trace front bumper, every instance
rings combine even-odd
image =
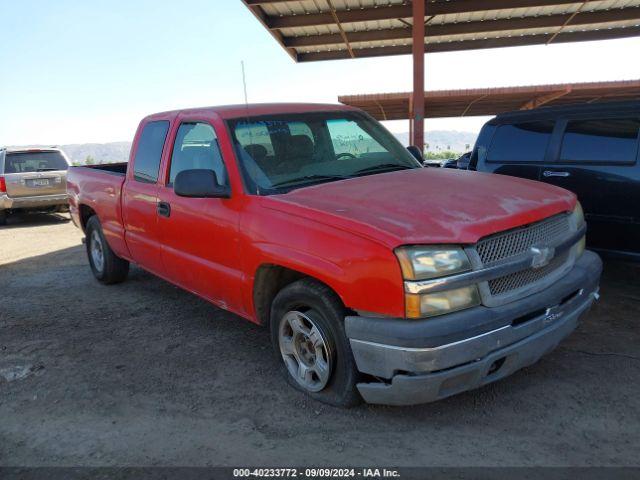
[[[363,373],[378,377],[381,381],[357,384],[359,390],[366,402],[396,405],[406,405],[431,402],[493,382],[537,361],[540,357],[552,350],[577,327],[579,318],[591,305],[597,296],[602,264],[597,254],[586,251],[567,274],[545,291],[499,307],[488,308],[483,306],[426,320],[413,320],[346,317],[346,330],[358,368]]]
[[[6,195],[0,195],[0,209],[34,209],[60,205],[68,205],[68,195],[64,193],[62,194],[33,196],[25,197],[9,197]]]

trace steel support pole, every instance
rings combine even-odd
[[[425,30],[425,0],[413,0],[412,4],[413,20],[412,32],[413,34],[413,43],[412,47],[413,59],[413,84],[412,107],[412,121],[413,125],[412,132],[411,143],[424,151],[424,100],[425,88],[424,84]]]

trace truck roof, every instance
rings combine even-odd
[[[336,111],[360,111],[359,109],[349,106],[336,104],[294,103],[257,103],[253,104],[240,104],[183,109],[156,113],[146,117],[147,120],[157,117],[165,117],[170,114],[187,113],[199,113],[211,115],[212,114],[216,115],[223,119],[230,119],[251,116],[256,116],[277,114],[319,112]]]

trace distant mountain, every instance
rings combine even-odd
[[[425,132],[425,150],[431,152],[435,152],[447,150],[462,153],[472,149],[477,137],[477,133],[451,130],[434,130]],[[393,133],[403,145],[409,146],[409,132]]]
[[[111,142],[102,144],[98,143],[78,144],[63,145],[60,147],[66,153],[73,163],[85,164],[87,157],[91,157],[95,163],[109,163],[124,162],[128,161],[131,142]]]

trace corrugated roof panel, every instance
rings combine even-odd
[[[595,102],[617,100],[640,100],[640,80],[626,81],[601,82],[549,85],[539,85],[502,88],[432,91],[425,92],[425,116],[429,118],[458,116],[491,115],[528,107],[532,100],[539,99],[552,92],[563,92],[564,95],[541,102],[546,106],[574,103]],[[380,120],[403,119],[409,118],[409,101],[412,93],[397,93],[339,96],[339,102],[361,108]]]
[[[548,35],[556,33],[561,29],[558,27],[551,27],[547,28],[524,29],[516,30],[507,30],[492,32],[488,32],[480,34],[476,33],[431,37],[425,39],[425,44],[434,44],[450,42],[457,42],[469,40],[473,40],[517,37],[535,35]],[[635,26],[640,24],[638,21],[631,20],[612,23],[602,24],[596,24],[573,26],[565,26],[561,32],[568,32],[591,31],[611,28],[630,27]]]
[[[517,19],[532,17],[542,17],[550,15],[558,15],[575,13],[582,4],[582,2],[569,4],[546,7],[534,7],[485,11],[463,14],[438,15],[429,21],[427,25],[457,24],[471,22],[478,22],[512,18]],[[408,28],[407,21],[403,22],[398,19],[390,19],[388,20],[375,20],[360,22],[345,23],[341,24],[345,32],[354,32],[384,30],[395,28]],[[286,37],[292,37],[324,34],[339,33],[339,26],[332,24],[304,27],[284,28],[279,31]],[[616,9],[623,5],[629,8],[640,7],[640,0],[605,0],[586,3],[578,14],[582,13]],[[311,0],[321,5],[326,0]],[[292,2],[296,4],[310,2]]]
[[[262,4],[261,7],[268,16],[292,15],[297,15],[310,13],[329,12],[330,8],[326,0],[300,0],[296,1],[269,3]],[[337,11],[349,10],[370,7],[382,7],[390,5],[400,5],[407,2],[404,0],[332,0],[332,4]]]
[[[548,28],[542,28],[511,30],[506,30],[479,34],[475,33],[452,35],[446,35],[435,37],[428,37],[424,40],[426,44],[435,44],[464,41],[539,35],[551,35],[560,31],[559,27],[552,27]],[[612,28],[618,28],[631,27],[640,25],[640,21],[636,20],[627,20],[618,22],[602,24],[594,24],[574,26],[567,26],[562,29],[562,32],[570,32],[591,31]],[[362,49],[403,45],[412,45],[410,37],[405,39],[383,40],[360,42],[351,42],[350,44],[353,49]],[[296,49],[301,53],[318,52],[342,50],[346,50],[346,45],[342,42],[328,44],[310,47],[301,47]]]
[[[576,36],[564,35],[564,41],[596,39],[639,35],[640,0],[613,0],[571,1],[554,5],[544,5],[547,0],[540,0],[543,5],[520,8],[507,8],[459,13],[441,14],[431,18],[429,12],[430,2],[426,5],[427,43],[434,44],[487,40],[491,41],[471,44],[461,44],[460,48],[483,48],[539,42],[522,41],[522,37],[574,32]],[[334,22],[329,12],[329,0],[293,0],[260,4],[250,7],[264,22],[276,32],[276,39],[285,45],[296,45],[295,50],[299,55],[311,52],[344,51],[347,47],[341,37],[341,28],[350,36],[350,44],[354,49],[371,48],[377,49],[371,54],[384,55],[386,47],[397,47],[389,50],[390,54],[408,53],[406,49],[398,47],[411,44],[411,17],[394,18],[390,15],[410,15],[411,8],[409,0],[330,0],[343,22],[340,26]],[[439,0],[440,10],[451,6],[454,10],[461,2],[457,0]],[[315,60],[344,57],[344,55],[311,55],[299,60]],[[602,34],[579,35],[580,32],[592,32],[603,30]],[[478,8],[476,4],[466,3],[473,8]],[[623,28],[632,27],[627,34]],[[390,8],[389,12],[384,14],[384,8]]]

